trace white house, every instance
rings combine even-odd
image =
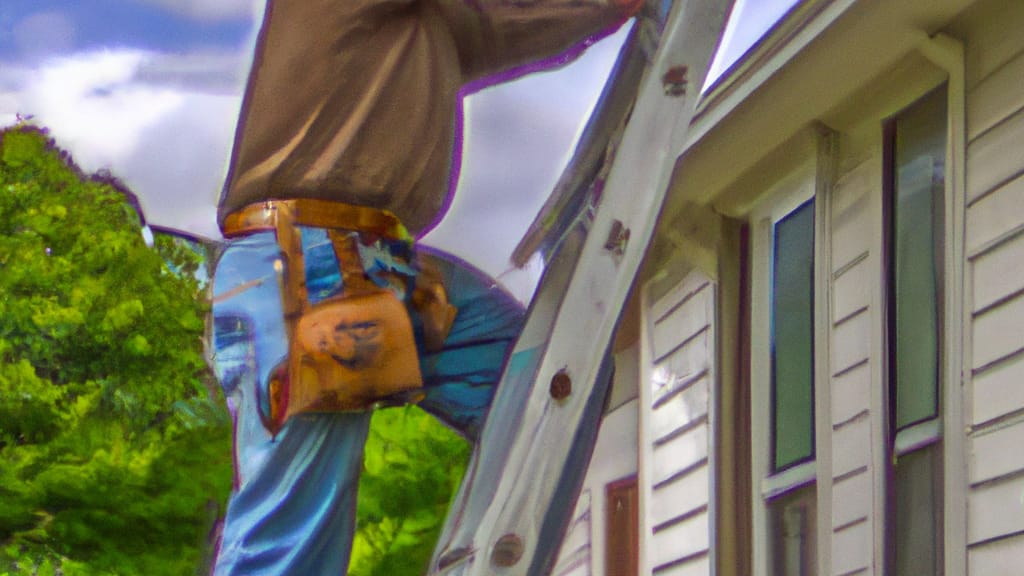
[[[561,552],[557,574],[834,574],[1024,574],[1024,2],[1017,0],[806,0],[798,4],[706,93],[678,159],[667,202],[616,341],[616,380],[576,516]]]

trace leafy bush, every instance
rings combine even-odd
[[[40,129],[20,127],[0,132],[0,575],[195,574],[209,566],[214,523],[222,516],[232,476],[229,417],[203,360],[201,340],[206,310],[198,276],[203,277],[202,256],[167,235],[156,236],[153,250],[145,245],[132,195],[110,177],[85,177]],[[384,410],[373,415],[359,495],[357,526],[350,573],[362,576],[423,573],[469,455],[469,445],[418,408]]]
[[[145,246],[138,215],[112,178],[86,178],[38,128],[18,127],[0,133],[0,414],[0,562],[0,570],[16,574],[189,574],[201,565],[210,530],[229,489],[231,476],[230,428],[226,411],[209,396],[201,340],[205,310],[197,282],[189,274],[172,274],[160,252]],[[197,411],[175,409],[196,404],[213,405],[197,419]]]
[[[366,576],[412,575],[425,573],[435,543],[440,534],[448,506],[464,472],[470,451],[470,444],[417,407],[408,407],[374,412],[365,452],[364,469],[360,484],[357,515],[357,529],[349,571],[349,575]]]

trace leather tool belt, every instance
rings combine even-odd
[[[274,231],[281,251],[280,267],[275,265],[279,278],[288,344],[288,357],[271,370],[268,386],[270,412],[263,415],[265,427],[275,436],[291,416],[302,413],[361,411],[381,406],[400,405],[422,400],[422,378],[412,324],[406,307],[390,289],[376,285],[365,272],[357,243],[379,239],[412,242],[400,221],[390,212],[330,201],[295,199],[269,201],[251,205],[226,217],[223,233],[228,239],[258,231]],[[306,288],[306,273],[300,227],[325,228],[340,267],[342,292],[311,305]],[[419,271],[411,301],[421,321],[425,349],[440,348],[454,320],[456,309],[447,302],[447,294],[437,274],[429,270]]]

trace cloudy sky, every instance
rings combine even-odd
[[[215,214],[263,0],[1,0],[0,5],[0,127],[14,123],[19,114],[48,129],[86,171],[109,170],[139,195],[149,222],[217,238]],[[538,270],[511,272],[507,257],[553,186],[615,58],[622,32],[598,43],[570,66],[479,92],[466,99],[465,151],[456,201],[443,223],[424,240],[459,255],[498,277],[521,296],[527,295]],[[716,67],[719,71],[740,56],[795,0],[738,0]]]

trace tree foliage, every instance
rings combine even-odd
[[[165,256],[187,268],[197,264],[188,254],[160,242],[154,251],[142,239],[138,214],[110,178],[87,178],[37,129],[19,127],[0,133],[0,411],[0,573],[27,574],[61,571],[65,574],[189,574],[200,564],[208,533],[230,485],[230,428],[225,410],[208,397],[201,339],[205,312],[196,280],[189,274],[174,274],[165,263]]]
[[[447,509],[465,469],[470,449],[469,443],[418,408],[411,406],[374,412],[365,452],[363,473],[359,488],[356,535],[348,574],[355,576],[415,575],[424,573],[443,524]]]
[[[203,359],[202,338],[206,308],[202,278],[206,278],[203,256],[192,244],[168,234],[156,234],[151,249],[144,242],[132,196],[110,177],[85,177],[40,129],[19,127],[0,132],[0,575],[187,574],[203,572],[210,561],[211,529],[222,514],[232,478],[229,417]],[[423,573],[469,455],[468,443],[415,407],[377,411],[372,421],[359,492],[357,528],[349,574],[363,576]]]

